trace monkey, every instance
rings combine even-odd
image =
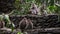
[[[42,3],[42,5],[38,7],[35,3],[32,3],[30,8],[29,12],[34,15],[47,15],[47,10],[46,12],[45,7]]]
[[[45,11],[45,6],[43,4],[39,7],[37,7],[37,5],[33,3],[31,6],[30,11],[31,14],[36,15],[42,15],[46,16],[48,14],[46,10]]]
[[[33,24],[31,20],[26,18],[23,18],[19,23],[19,27],[22,31],[23,33],[23,30],[29,29],[33,29]]]
[[[26,29],[28,26],[28,29],[33,29],[33,24],[31,20],[29,18],[27,24]]]
[[[30,8],[29,12],[34,15],[37,15],[39,11],[38,12],[38,8],[36,4],[34,3],[32,3]]]

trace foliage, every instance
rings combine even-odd
[[[55,13],[57,9],[57,6],[53,5],[54,6],[48,6],[47,8],[50,12]]]
[[[12,11],[14,12],[11,14],[18,15],[23,15],[28,14],[30,8],[32,3],[34,3],[38,5],[40,7],[43,3],[44,5],[44,1],[46,1],[46,7],[47,5],[46,10],[49,10],[46,12],[51,13],[57,13],[55,12],[59,13],[58,12],[57,10],[60,9],[60,8],[57,7],[54,2],[56,0],[23,0],[21,4],[20,2],[22,1],[20,0],[16,0],[14,4],[14,5],[16,9]],[[60,11],[60,10],[59,10],[59,11]]]
[[[22,34],[24,33],[18,32],[16,33],[18,34]]]
[[[1,14],[0,17],[0,21],[3,20],[3,16]]]
[[[14,11],[13,15],[14,13],[14,15],[18,14],[19,15],[28,14],[29,10],[31,6],[31,4],[32,2],[37,4],[39,4],[35,2],[37,1],[33,0],[26,0],[24,4],[23,2],[21,5],[20,1],[16,0],[14,5],[16,9],[12,11]]]

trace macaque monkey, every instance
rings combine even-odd
[[[21,30],[26,29],[33,29],[33,24],[31,20],[26,18],[24,18],[20,21],[19,26],[19,27]]]
[[[34,3],[33,2],[30,9],[30,13],[34,15],[47,15],[47,13],[45,9],[44,11],[45,8],[44,7],[46,6],[42,5],[40,7],[36,7],[38,6]]]
[[[47,11],[45,9],[45,5],[43,3],[40,7],[36,7],[38,6],[34,3],[33,2],[30,9],[30,13],[34,15],[45,15],[43,16],[47,15]]]
[[[33,2],[30,9],[30,13],[34,15],[37,15],[39,11],[37,5],[34,3]]]

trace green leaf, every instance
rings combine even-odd
[[[19,34],[21,34],[21,32],[16,33]]]

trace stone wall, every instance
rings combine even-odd
[[[28,32],[28,34],[58,34],[60,32],[59,28],[60,30],[59,26],[60,28],[60,22],[58,20],[58,15],[52,15],[44,16],[32,15],[22,15],[24,16],[16,15],[17,16],[14,15],[10,16],[10,20],[16,24],[17,26],[21,20],[25,17],[28,19],[31,19],[33,23],[34,26],[33,29],[29,30],[28,29],[24,31]],[[22,26],[23,26],[23,25],[22,24]]]
[[[17,16],[10,16],[11,21],[15,23],[17,26],[21,20],[25,17],[28,19],[31,19],[34,25],[34,28],[47,28],[56,27],[60,27],[60,25],[58,24],[60,24],[58,20],[58,15],[53,15],[43,16],[31,15],[25,15],[21,16],[17,15],[19,16],[15,15]],[[18,23],[18,24],[17,25],[17,23]]]
[[[33,29],[29,29],[23,31],[26,32],[29,34],[56,34],[60,33],[60,27],[59,29],[60,25],[60,22],[58,20],[58,15],[52,15],[44,16],[32,15],[21,15],[23,16],[17,15],[12,15],[11,14],[10,19],[16,26],[17,29],[19,25],[19,22],[25,17],[28,19],[32,20],[34,28],[33,26]],[[12,34],[16,34],[17,32],[18,31],[13,32],[9,31],[11,32],[7,31],[3,32],[9,34],[10,34],[14,33]],[[2,31],[1,33],[3,33]],[[22,26],[23,26],[23,25],[22,24]]]

